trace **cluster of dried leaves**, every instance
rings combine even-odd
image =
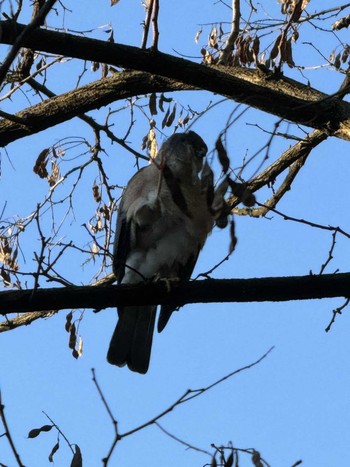
[[[229,34],[235,34],[234,46],[228,58],[224,64],[227,66],[248,66],[255,65],[257,68],[263,66],[269,69],[276,66],[280,66],[284,63],[291,67],[295,66],[292,53],[292,44],[297,41],[299,36],[298,29],[299,22],[302,14],[307,5],[309,0],[279,0],[281,4],[281,11],[285,18],[284,22],[282,23],[281,32],[272,44],[265,45],[261,51],[261,42],[258,33],[258,26],[253,23],[246,23],[243,28],[238,31],[225,32],[221,24],[218,26],[214,25],[209,34],[207,46],[201,49],[201,53],[203,57],[203,63],[208,64],[217,64],[221,63],[221,54],[227,46],[227,38]],[[198,41],[199,35],[201,31],[196,34],[195,40]]]
[[[54,456],[60,448],[60,436],[64,436],[63,437],[71,450],[73,454],[72,460],[70,466],[73,467],[82,467],[83,463],[82,458],[82,454],[80,448],[77,444],[71,444],[63,434],[59,428],[56,424],[48,424],[42,426],[38,428],[31,429],[28,434],[28,439],[33,439],[37,437],[42,433],[49,432],[54,428],[57,433],[57,441],[54,445],[48,457],[49,463],[54,463]]]

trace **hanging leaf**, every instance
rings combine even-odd
[[[75,451],[70,467],[82,467],[83,464],[81,451],[78,445],[75,445]]]
[[[53,458],[54,454],[58,451],[59,447],[59,441],[57,441],[57,442],[52,449],[50,454],[48,458],[48,459],[50,463],[54,462]]]
[[[152,93],[149,98],[149,108],[151,115],[156,115],[157,113],[157,107],[156,100],[157,102],[157,97],[155,93]]]
[[[215,146],[216,149],[218,154],[219,161],[222,167],[223,173],[227,173],[228,170],[230,165],[230,161],[226,150],[223,145],[221,138],[220,134],[216,141]]]

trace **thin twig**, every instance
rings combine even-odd
[[[5,407],[2,402],[2,395],[0,390],[0,418],[3,424],[5,431],[4,435],[5,435],[8,440],[9,443],[12,451],[19,467],[26,467],[22,463],[19,455],[14,444],[12,437],[10,433],[9,429],[5,415],[5,410],[4,412]]]
[[[210,456],[211,456],[211,453],[210,452],[200,448],[196,447],[191,444],[187,443],[187,442],[182,440],[168,431],[157,422],[155,422],[155,425],[163,432],[168,436],[176,441],[190,449],[200,452],[201,452]]]
[[[27,39],[30,34],[43,23],[48,13],[49,13],[56,1],[57,0],[47,0],[40,10],[38,14],[25,28],[22,32],[17,38],[0,68],[0,84],[3,82],[10,67],[21,47],[21,45],[25,39]]]

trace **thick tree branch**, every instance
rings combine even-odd
[[[55,309],[68,309],[87,308],[100,309],[108,307],[131,305],[168,304],[180,306],[189,303],[240,302],[284,301],[327,298],[336,297],[350,297],[350,273],[342,274],[316,275],[289,277],[276,277],[268,278],[217,280],[211,279],[200,281],[181,282],[174,284],[169,292],[166,285],[161,281],[154,283],[136,285],[102,286],[86,286],[29,290],[10,291],[0,292],[0,314],[5,315],[10,313],[51,310],[54,303]]]
[[[117,73],[111,77],[102,79],[64,94],[53,97],[43,102],[17,113],[16,116],[16,121],[12,121],[4,119],[0,121],[0,148],[16,140],[44,130],[58,124],[89,111],[106,105],[114,101],[153,91],[185,90],[190,88],[179,83],[157,76],[153,76],[147,73],[132,71],[127,72]]]
[[[21,45],[35,50],[69,56],[85,60],[107,63],[119,67],[143,71],[165,77],[175,83],[183,83],[189,86],[214,92],[288,120],[317,129],[328,130],[337,137],[350,140],[350,104],[335,97],[325,94],[291,79],[268,72],[237,67],[205,66],[153,50],[144,50],[134,47],[75,36],[70,34],[38,29],[33,32],[30,37],[24,39]],[[26,26],[8,21],[0,22],[1,43],[13,44]],[[140,90],[134,89],[135,94],[140,94],[155,91],[156,87],[140,82]],[[73,118],[70,113],[66,119]],[[148,84],[152,78],[148,78]]]

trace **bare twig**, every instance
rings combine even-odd
[[[100,387],[96,380],[94,370],[93,370],[93,381],[96,386],[102,401],[113,423],[116,434],[111,447],[107,455],[103,460],[103,465],[107,466],[109,461],[118,442],[125,438],[150,426],[155,424],[167,434],[188,447],[205,453],[211,455],[206,451],[196,448],[195,448],[187,443],[181,441],[162,428],[158,423],[159,420],[171,412],[180,405],[200,396],[228,379],[236,375],[257,365],[267,357],[275,347],[271,347],[264,355],[254,362],[231,372],[225,376],[215,381],[209,385],[203,388],[194,390],[189,389],[171,405],[161,413],[145,423],[138,426],[131,430],[121,434],[118,433],[117,426],[117,422],[112,413],[108,405]]]
[[[191,449],[208,455],[211,456],[211,454],[210,452],[200,448],[194,446],[179,438],[168,431],[157,422],[155,422],[155,425],[164,433],[168,436],[176,441],[181,444],[185,446],[189,449]]]
[[[146,5],[146,18],[144,24],[144,31],[141,45],[141,49],[145,49],[146,47],[148,38],[149,30],[150,25],[153,11],[154,0],[147,0]]]
[[[240,0],[232,0],[232,14],[231,31],[223,49],[220,53],[219,63],[225,65],[227,64],[228,59],[234,48],[235,42],[237,39],[239,34],[240,18],[241,17],[240,10]]]
[[[327,266],[331,261],[333,258],[333,253],[336,243],[336,236],[338,231],[334,231],[332,234],[332,243],[330,249],[328,253],[328,256],[325,262],[322,265],[319,274],[323,274]]]
[[[333,310],[333,315],[331,320],[327,327],[325,328],[325,332],[329,332],[336,319],[337,315],[338,315],[342,314],[342,310],[348,306],[350,302],[350,298],[347,298],[343,304],[339,307]]]
[[[152,48],[154,51],[158,50],[158,46],[159,32],[158,24],[159,4],[159,0],[154,0],[153,6],[152,19],[153,39],[152,44]]]
[[[5,435],[10,445],[12,451],[19,467],[26,467],[22,463],[19,455],[14,444],[9,428],[5,415],[5,407],[3,404],[1,390],[0,392],[0,418],[3,424],[5,431],[4,435]]]
[[[26,40],[36,28],[38,28],[44,21],[48,13],[49,13],[56,1],[57,0],[47,0],[33,20],[26,26],[24,30],[20,33],[0,68],[0,83],[2,83],[5,78],[8,71],[12,63],[21,47],[22,41]]]

